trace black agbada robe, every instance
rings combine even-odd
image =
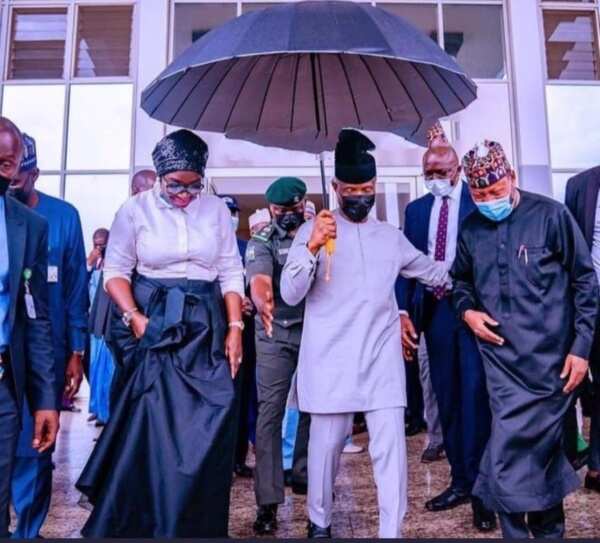
[[[480,466],[480,472],[473,491],[491,509],[501,512],[522,512],[547,510],[579,486],[580,482],[563,451],[563,419],[572,396],[562,393],[566,380],[559,378],[568,353],[588,359],[591,349],[598,306],[598,286],[588,247],[575,221],[565,206],[542,196],[522,191],[520,202],[508,218],[500,222],[489,221],[481,213],[474,213],[463,223],[452,274],[455,280],[453,300],[460,317],[469,309],[484,311],[499,323],[496,332],[506,340],[502,347],[480,340],[479,347],[483,357],[493,419],[491,435]]]

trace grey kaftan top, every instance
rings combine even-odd
[[[394,288],[398,275],[419,279],[429,286],[449,284],[446,263],[436,263],[415,248],[398,228],[370,218],[365,223],[357,224],[349,221],[336,211],[338,234],[329,283],[325,279],[326,255],[322,249],[316,257],[306,248],[313,226],[312,220],[302,226],[295,238],[282,274],[281,293],[284,300],[291,305],[306,302],[298,369],[298,397],[300,410],[311,413],[347,413],[406,406],[405,373],[402,352],[400,323]]]

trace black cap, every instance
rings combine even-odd
[[[208,157],[208,146],[200,137],[188,130],[182,129],[169,134],[159,141],[153,151],[152,156],[156,172],[159,177],[175,171],[195,171],[203,177]]]
[[[345,129],[340,132],[335,151],[335,177],[342,182],[352,184],[358,184],[365,183],[376,177],[376,165],[375,158],[368,152],[375,149],[374,143],[368,138],[356,130],[350,129]]]

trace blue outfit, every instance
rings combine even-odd
[[[299,422],[300,412],[297,408],[287,407],[285,413],[282,425],[282,447],[283,469],[286,470],[291,470],[293,467],[293,462],[296,438]]]
[[[115,370],[115,366],[112,354],[103,336],[96,336],[94,333],[90,333],[90,397],[89,412],[94,414],[100,422],[107,423],[110,415],[110,394],[112,382]],[[91,275],[89,289],[90,303],[92,303],[101,284],[102,273],[101,270],[94,270]]]
[[[489,437],[491,421],[483,364],[473,335],[456,315],[451,303],[451,297],[447,296],[439,300],[422,284],[414,280],[399,278],[396,287],[396,292],[399,308],[408,312],[418,333],[424,332],[430,361],[430,372],[432,384],[438,404],[445,449],[451,468],[451,488],[460,493],[470,493],[479,472],[479,464]],[[428,254],[429,227],[434,197],[430,193],[410,203],[406,208],[404,232],[409,241],[423,253]],[[471,213],[477,211],[466,184],[462,188],[459,210],[459,233],[463,222]]]
[[[10,322],[9,318],[10,302],[9,279],[9,265],[8,246],[6,226],[6,221],[5,202],[4,198],[0,198],[0,353],[5,351],[9,345],[10,341]]]
[[[47,266],[48,228],[45,220],[12,198],[5,197],[0,222],[6,228],[0,227],[0,269],[6,268],[6,254],[3,248],[8,247],[9,275],[9,298],[8,325],[5,329],[10,329],[9,346],[10,359],[5,366],[5,375],[0,381],[0,539],[8,536],[10,486],[16,451],[23,400],[25,395],[32,411],[54,409],[57,403],[54,368],[55,361],[52,353],[51,330],[48,309]],[[25,295],[26,285],[34,301],[35,314],[27,313],[25,307]]]
[[[86,342],[88,298],[88,278],[82,230],[78,212],[70,203],[38,192],[39,202],[34,211],[48,221],[47,267],[48,277],[47,284],[55,365],[55,393],[57,401],[54,407],[58,410],[62,397],[67,359],[73,351],[84,351]],[[20,434],[12,482],[12,500],[18,519],[17,528],[12,537],[17,538],[36,538],[48,512],[50,501],[52,472],[51,451],[39,455],[31,446],[33,422],[29,409],[23,406],[23,426]]]

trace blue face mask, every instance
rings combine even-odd
[[[497,222],[501,221],[510,215],[513,209],[513,206],[510,195],[505,196],[505,197],[486,202],[476,203],[478,209],[480,213],[490,220]]]

